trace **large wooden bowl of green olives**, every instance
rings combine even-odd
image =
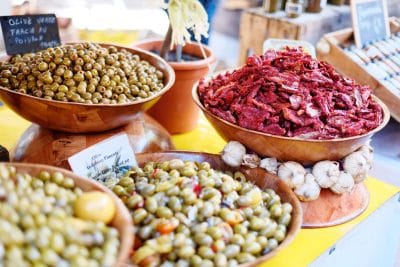
[[[289,187],[276,176],[260,168],[233,168],[226,165],[219,155],[203,153],[171,151],[136,155],[139,167],[133,167],[112,189],[123,201],[130,210],[135,228],[135,243],[131,261],[140,267],[155,266],[215,266],[219,267],[234,266],[246,267],[255,266],[266,261],[290,243],[300,229],[302,218],[302,213],[299,201]]]
[[[133,228],[130,214],[122,202],[106,187],[92,180],[78,176],[71,172],[66,170],[45,165],[18,163],[0,163],[0,249],[3,255],[0,261],[2,266],[100,266],[117,267],[122,266],[130,254],[133,243]]]
[[[29,121],[50,129],[72,133],[80,133],[99,132],[112,129],[127,124],[140,111],[150,108],[173,84],[175,80],[175,75],[173,70],[166,61],[156,55],[137,48],[130,48],[107,44],[85,43],[73,43],[33,53],[3,57],[0,63],[0,98],[14,111]]]

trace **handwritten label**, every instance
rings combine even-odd
[[[107,139],[88,148],[72,156],[68,160],[69,164],[74,173],[86,177],[96,180],[110,187],[118,182],[119,179],[133,166],[137,165],[135,157],[126,134],[122,134]]]
[[[46,49],[46,48],[58,46],[61,44],[56,16],[53,14],[43,14],[39,15],[8,16],[1,16],[0,20],[7,54],[11,55],[16,54],[34,52]]]
[[[387,11],[386,0],[355,0],[351,2],[352,6],[352,11],[353,25],[355,40],[357,47],[361,48],[368,43],[377,41],[388,38],[390,36],[390,32]]]

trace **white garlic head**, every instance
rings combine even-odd
[[[315,180],[314,176],[310,173],[307,173],[305,177],[305,183],[301,185],[294,190],[294,192],[298,198],[302,201],[310,201],[315,200],[319,197],[321,188],[320,187]]]
[[[372,165],[373,159],[373,151],[374,151],[372,147],[368,144],[360,147],[357,151],[359,151],[361,152],[363,156],[366,160],[369,165]]]
[[[288,161],[281,164],[278,169],[278,175],[280,179],[282,179],[291,189],[298,187],[302,184],[304,184],[306,171],[302,165],[296,162],[292,161]]]
[[[228,165],[233,167],[237,167],[241,165],[243,157],[246,153],[246,149],[244,145],[243,146],[240,142],[234,141],[229,141],[225,146],[221,154],[222,160]]]
[[[364,152],[360,151],[356,151],[346,156],[343,162],[343,169],[353,177],[355,182],[358,183],[364,180],[366,177],[371,167],[371,166],[367,161],[367,160],[364,156]]]
[[[321,161],[315,164],[312,169],[312,173],[315,177],[316,181],[321,188],[328,188],[335,184],[338,178],[340,172],[339,167],[339,163],[335,161],[334,161],[324,160],[326,161]]]
[[[354,180],[351,174],[348,173],[344,171],[341,171],[339,175],[339,177],[336,183],[330,187],[331,191],[337,194],[342,194],[347,192],[351,192],[354,186]]]
[[[277,159],[275,158],[265,158],[261,160],[259,166],[267,171],[275,174],[277,173],[278,163]]]

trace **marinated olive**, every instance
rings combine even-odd
[[[104,196],[102,192],[84,192],[76,186],[74,180],[65,176],[60,172],[40,171],[36,176],[20,173],[13,167],[6,167],[0,163],[0,186],[4,191],[7,200],[1,203],[0,212],[0,265],[5,267],[18,266],[110,266],[115,264],[119,247],[118,232],[115,228],[109,227],[104,223],[109,221],[108,195]],[[111,212],[113,218],[115,211],[115,206]],[[99,213],[98,207],[102,208]],[[45,68],[44,63],[41,69]]]
[[[237,266],[242,263],[251,261],[273,250],[286,237],[286,226],[290,224],[291,218],[291,205],[287,203],[282,203],[278,195],[272,190],[263,191],[253,184],[246,181],[244,174],[239,172],[231,173],[225,173],[212,169],[208,162],[199,163],[177,159],[173,159],[165,162],[149,162],[142,168],[135,167],[112,189],[124,202],[130,210],[137,229],[137,237],[142,245],[132,256],[134,262],[149,257],[154,257],[160,260],[161,266]],[[141,75],[137,78],[148,85],[147,78]],[[163,246],[157,245],[160,238],[163,238]]]
[[[115,47],[110,47],[107,53],[103,52],[104,48],[97,44],[83,43],[78,43],[48,49],[34,53],[30,53],[22,55],[15,55],[7,62],[0,64],[0,84],[13,90],[52,100],[66,101],[91,104],[102,103],[106,104],[134,102],[135,98],[129,97],[130,94],[144,98],[150,97],[155,92],[160,91],[163,87],[163,73],[138,56],[123,49],[119,50]],[[99,101],[99,98],[90,98],[88,94],[83,97],[83,93],[94,93],[98,84],[108,88],[105,94],[104,90],[96,89],[106,100]],[[76,92],[76,85],[83,99],[75,97],[65,97],[62,93]],[[45,86],[51,84],[62,89],[50,95]],[[83,81],[87,84],[87,88],[80,85]]]

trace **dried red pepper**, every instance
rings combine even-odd
[[[208,82],[200,81],[198,88],[199,97],[206,108],[219,117],[230,122],[245,128],[275,135],[308,139],[330,139],[354,136],[368,132],[382,123],[382,109],[371,97],[371,89],[367,86],[360,85],[336,72],[332,66],[324,62],[316,60],[298,48],[286,48],[285,50],[277,51],[270,50],[260,56],[254,55],[248,58],[246,65],[239,69],[219,75]]]

